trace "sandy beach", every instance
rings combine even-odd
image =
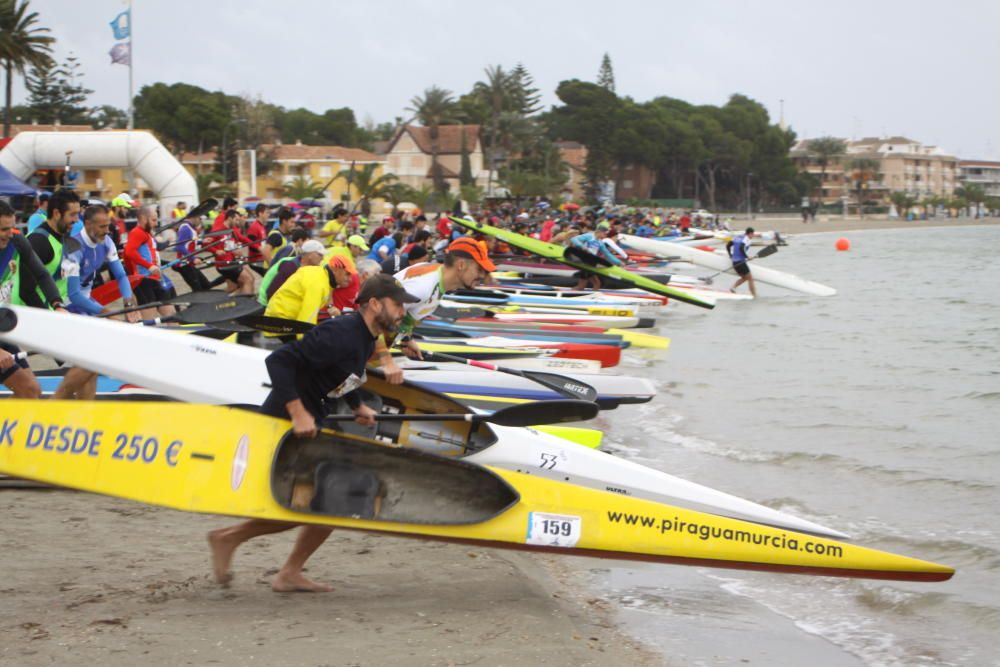
[[[310,563],[309,575],[335,585],[330,594],[275,594],[268,580],[292,546],[292,532],[252,541],[237,554],[233,586],[222,589],[210,579],[206,531],[233,522],[230,518],[182,513],[116,499],[60,490],[0,490],[6,511],[0,534],[6,559],[2,591],[5,615],[0,665],[100,664],[341,665],[654,665],[658,661],[618,634],[600,605],[579,588],[549,578],[543,557],[338,530]]]
[[[588,586],[589,572],[606,567],[605,561],[559,558],[338,531],[310,562],[309,576],[335,585],[333,594],[274,594],[268,581],[291,548],[293,533],[258,538],[237,553],[234,584],[225,590],[211,580],[205,532],[231,523],[230,518],[183,513],[121,500],[68,491],[0,489],[7,512],[0,533],[7,559],[4,575],[5,640],[0,646],[0,665],[44,665],[80,662],[112,665],[157,664],[284,665],[658,665],[663,659],[620,632],[612,603]],[[757,218],[754,225],[788,234],[1000,224],[998,218],[919,221],[828,218],[804,226],[799,218]],[[751,655],[736,632],[730,645],[706,646],[705,652],[734,657]],[[773,617],[749,608],[746,615],[778,628]],[[819,641],[809,649],[820,655],[830,647]],[[51,367],[46,358],[34,358],[34,368]],[[694,627],[677,631],[693,642]],[[790,625],[780,633],[792,638],[796,630]]]

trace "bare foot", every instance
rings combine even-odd
[[[334,589],[329,585],[318,583],[306,578],[300,573],[288,573],[283,570],[276,575],[272,581],[272,590],[276,592],[330,592]]]
[[[233,555],[239,543],[225,539],[226,529],[218,529],[209,532],[207,538],[211,548],[213,572],[217,582],[224,587],[229,585],[233,577],[230,568]]]

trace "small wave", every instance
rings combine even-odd
[[[953,397],[949,400],[965,399],[980,400],[1000,400],[1000,392],[970,392],[959,396]]]

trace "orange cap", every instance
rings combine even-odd
[[[338,255],[332,255],[328,262],[329,267],[332,269],[340,268],[350,273],[354,273],[351,267],[342,256]]]
[[[469,256],[484,269],[489,272],[495,271],[496,267],[493,262],[489,258],[485,242],[480,241],[476,241],[470,237],[463,236],[451,242],[446,251],[448,253],[458,252]]]

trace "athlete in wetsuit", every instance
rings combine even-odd
[[[20,273],[30,274],[43,293],[46,304],[61,312],[66,312],[62,306],[61,297],[54,281],[32,249],[26,238],[14,232],[15,211],[4,201],[0,201],[0,305],[10,303]],[[16,398],[38,398],[41,394],[39,385],[25,358],[19,358],[21,350],[15,345],[0,341],[0,382],[8,387]]]
[[[360,386],[364,383],[365,367],[379,336],[391,336],[398,330],[405,313],[403,305],[419,301],[390,276],[378,275],[365,281],[358,298],[360,311],[324,321],[299,340],[283,346],[268,356],[266,363],[273,387],[260,410],[265,414],[291,420],[295,437],[314,438],[326,413],[326,397],[342,397],[351,408],[359,425],[375,425],[375,411],[361,401]],[[305,525],[288,559],[272,581],[272,590],[280,592],[322,592],[332,590],[329,586],[308,579],[301,573],[305,562],[328,537],[333,528],[325,526]],[[230,569],[233,554],[240,544],[257,536],[285,531],[298,524],[265,520],[253,519],[237,525],[209,532],[208,538],[212,551],[214,575],[219,583],[226,585],[231,578]]]
[[[111,310],[91,298],[90,294],[94,279],[100,269],[106,264],[112,276],[118,283],[125,308],[134,306],[136,302],[126,273],[109,232],[111,222],[108,208],[103,205],[91,205],[84,210],[84,226],[80,232],[65,241],[62,271],[66,277],[70,312],[88,316],[98,315]],[[98,373],[75,366],[68,369],[52,398],[92,400],[95,396]],[[125,314],[127,321],[137,322],[140,316],[137,311]]]

